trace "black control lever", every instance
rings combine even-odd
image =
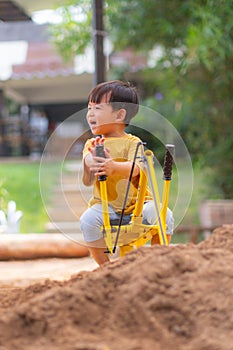
[[[167,144],[166,147],[165,155],[164,160],[163,175],[163,179],[166,180],[171,180],[172,172],[173,161],[174,153],[174,145],[172,144]]]
[[[95,153],[97,157],[100,157],[105,158],[104,145],[102,144],[97,144],[95,148]],[[98,180],[101,181],[105,181],[107,177],[106,175],[100,175],[99,177],[98,175]]]

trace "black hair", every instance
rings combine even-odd
[[[126,110],[125,124],[128,125],[131,119],[138,113],[139,105],[139,99],[138,94],[135,87],[130,84],[129,82],[125,82],[117,80],[105,82],[99,84],[92,89],[88,97],[88,102],[99,103],[102,101],[103,97],[106,97],[106,103],[110,103],[115,111],[122,108]]]

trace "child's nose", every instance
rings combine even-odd
[[[94,108],[89,108],[87,112],[88,117],[89,116],[94,115]]]

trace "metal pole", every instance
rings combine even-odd
[[[95,60],[95,67],[94,82],[94,86],[101,82],[105,81],[105,77],[106,65],[103,47],[103,41],[105,33],[104,31],[103,18],[103,1],[101,0],[92,0],[93,16],[93,40],[94,44]]]

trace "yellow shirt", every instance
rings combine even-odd
[[[133,161],[134,159],[135,152],[138,142],[142,142],[139,138],[130,134],[126,134],[122,137],[114,137],[106,138],[104,144],[106,148],[109,148],[111,158],[115,161],[123,162],[126,161]],[[108,201],[111,206],[116,213],[121,213],[125,197],[126,190],[128,183],[128,179],[122,176],[116,175],[107,176],[107,191]],[[139,175],[132,178],[126,206],[124,212],[125,214],[129,214],[133,212],[135,206],[137,195],[137,191],[139,183]],[[98,179],[96,178],[93,189],[93,196],[89,202],[89,207],[97,203],[101,203],[100,192],[100,187]],[[83,160],[88,153],[88,149],[91,145],[93,138],[87,141],[84,147],[83,154]],[[146,200],[153,199],[148,191],[147,191]],[[136,159],[136,163],[141,169],[142,165],[139,159]],[[140,156],[142,151],[142,147],[140,147],[138,154]]]

